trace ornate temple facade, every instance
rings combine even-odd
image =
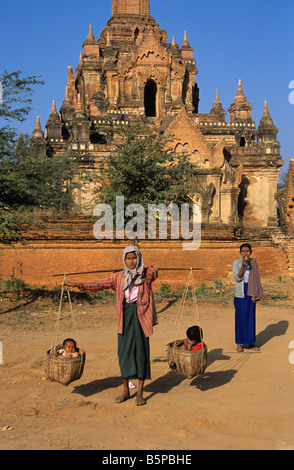
[[[54,102],[46,126],[45,137],[38,120],[33,135],[33,143],[40,153],[46,153],[51,156],[68,153],[83,164],[99,171],[99,163],[116,146],[115,126],[127,126],[135,121],[147,119],[154,121],[159,132],[174,136],[173,151],[186,151],[198,171],[193,181],[194,189],[191,199],[202,204],[202,221],[207,224],[226,224],[231,226],[258,227],[277,227],[277,204],[276,195],[279,170],[283,163],[280,153],[280,145],[277,139],[278,130],[273,122],[266,101],[263,115],[257,126],[252,117],[252,105],[246,100],[241,79],[232,92],[232,103],[228,111],[223,109],[218,90],[208,113],[198,113],[199,89],[195,80],[198,73],[193,49],[185,31],[182,46],[177,45],[174,39],[168,44],[166,31],[159,26],[150,14],[149,0],[112,0],[111,17],[99,37],[95,39],[91,25],[75,72],[70,65],[67,72],[67,83],[64,100],[58,112]],[[102,131],[110,120],[114,126],[114,134],[110,143]],[[81,201],[87,195],[80,195]]]

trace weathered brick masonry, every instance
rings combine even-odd
[[[2,279],[8,279],[12,274],[30,284],[36,286],[46,286],[51,288],[62,281],[62,277],[56,278],[52,274],[122,268],[122,249],[133,242],[129,240],[121,241],[98,241],[93,236],[92,230],[93,226],[85,219],[74,219],[61,221],[51,220],[47,229],[31,229],[24,233],[27,240],[26,246],[18,244],[12,247],[0,246],[1,267],[0,271]],[[176,240],[150,241],[146,240],[139,243],[146,265],[152,265],[164,268],[187,268],[187,272],[183,271],[161,271],[158,281],[156,281],[155,288],[159,288],[162,282],[167,282],[172,285],[178,285],[186,283],[189,267],[202,267],[203,271],[195,271],[194,275],[196,284],[204,282],[208,283],[217,280],[232,281],[232,263],[239,255],[239,247],[241,243],[249,241],[253,247],[253,256],[257,258],[259,264],[261,275],[264,279],[275,279],[279,276],[285,277],[290,274],[287,264],[287,256],[282,245],[277,245],[272,242],[271,234],[266,231],[256,230],[245,233],[240,230],[236,231],[227,226],[203,227],[201,247],[197,250],[189,251],[182,250],[182,242]],[[71,277],[72,279],[106,278],[108,274],[91,274]]]

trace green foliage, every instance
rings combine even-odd
[[[30,222],[30,218],[26,216],[20,214],[16,214],[7,206],[0,202],[0,243],[5,244],[10,244],[14,242],[20,242],[24,244],[25,242],[21,235],[21,224]]]
[[[102,176],[100,186],[97,190],[98,201],[109,204],[115,209],[116,196],[124,196],[126,204],[140,204],[145,208],[150,204],[157,204],[162,203],[167,206],[171,203],[179,204],[188,202],[188,195],[190,188],[189,181],[193,170],[186,154],[182,153],[173,153],[168,147],[170,142],[150,124],[146,122],[137,125],[133,125],[124,131],[122,137],[122,143],[106,159],[102,169]]]
[[[223,303],[225,304],[231,302],[234,294],[234,287],[230,285],[224,285],[221,280],[216,280],[213,285],[208,286],[205,283],[195,286],[195,291],[197,298],[201,301],[208,301],[214,303]],[[186,292],[186,286],[180,286],[173,288],[170,284],[166,283],[161,283],[160,289],[155,293],[156,297],[159,301],[168,300],[172,299],[176,301],[182,298],[183,294],[185,294],[185,296],[188,300],[192,300],[192,290],[190,285]]]
[[[69,156],[59,156],[52,158],[39,155],[31,144],[31,140],[27,136],[19,135],[16,129],[7,124],[1,126],[2,122],[24,122],[31,110],[31,97],[35,86],[44,83],[40,78],[35,76],[22,78],[20,71],[9,73],[5,70],[0,79],[2,85],[3,95],[0,104],[0,243],[24,242],[21,233],[21,225],[25,223],[36,223],[37,221],[33,213],[51,210],[51,213],[66,214],[76,211],[77,207],[73,200],[74,191],[81,186],[82,170]]]
[[[286,294],[278,293],[274,294],[272,294],[270,295],[270,299],[275,301],[278,300],[286,300],[290,297]]]
[[[206,294],[207,292],[208,287],[207,287],[205,283],[202,283],[196,290],[196,295],[198,296],[202,296]]]
[[[161,282],[161,284],[160,288],[157,293],[158,296],[163,299],[165,298],[166,299],[171,298],[177,296],[177,294],[168,283]]]
[[[0,77],[0,81],[2,86],[2,98],[0,104],[0,121],[13,122],[23,122],[28,116],[32,108],[32,101],[31,97],[36,85],[44,84],[43,80],[41,80],[39,76],[21,77],[21,71],[16,71],[9,73],[5,69],[3,73]],[[14,155],[15,147],[18,139],[16,130],[9,125],[5,125],[0,124],[0,158]]]
[[[31,97],[33,93],[33,86],[41,84],[45,84],[43,80],[40,80],[40,76],[34,76],[21,78],[21,71],[16,71],[9,73],[5,69],[1,77],[3,93],[3,101],[0,110],[0,117],[1,117],[9,121],[17,120],[15,121],[23,122],[31,111],[31,104],[32,102]]]
[[[29,287],[24,281],[15,277],[14,274],[12,274],[10,279],[1,281],[0,286],[0,290],[15,291],[24,289],[28,289]]]
[[[277,188],[278,191],[284,189],[286,186],[287,185],[288,171],[281,173],[280,175],[278,183]]]
[[[6,158],[0,161],[0,174],[1,202],[14,210],[35,208],[47,210],[51,208],[55,209],[60,213],[64,213],[72,210],[75,206],[72,197],[72,193],[80,185],[78,176],[80,172],[78,165],[67,156],[59,156],[52,158],[45,156],[36,156],[35,152],[29,147],[30,141],[24,138],[17,148],[15,158]]]
[[[222,281],[218,280],[216,280],[214,284],[215,288],[216,289],[220,291],[222,291],[224,289],[224,285],[223,285]]]

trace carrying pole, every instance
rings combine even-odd
[[[109,273],[122,271],[124,269],[110,269],[106,270],[97,270],[84,272],[80,272],[66,273],[66,276],[77,275],[89,274],[100,273]],[[188,267],[190,268],[158,268],[160,272],[161,271],[187,271],[194,270],[192,271],[199,270],[203,270],[203,268],[194,268]],[[58,274],[53,274],[54,277],[60,277],[65,275],[65,273],[62,273]]]

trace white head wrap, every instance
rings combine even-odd
[[[142,284],[144,281],[142,277],[144,266],[143,258],[141,253],[138,247],[134,245],[125,248],[123,252],[124,273],[125,275],[124,287],[124,291],[128,288],[131,283],[134,282],[137,286]],[[135,268],[134,269],[130,269],[126,266],[125,259],[127,254],[132,252],[136,253],[137,259],[137,263]]]

